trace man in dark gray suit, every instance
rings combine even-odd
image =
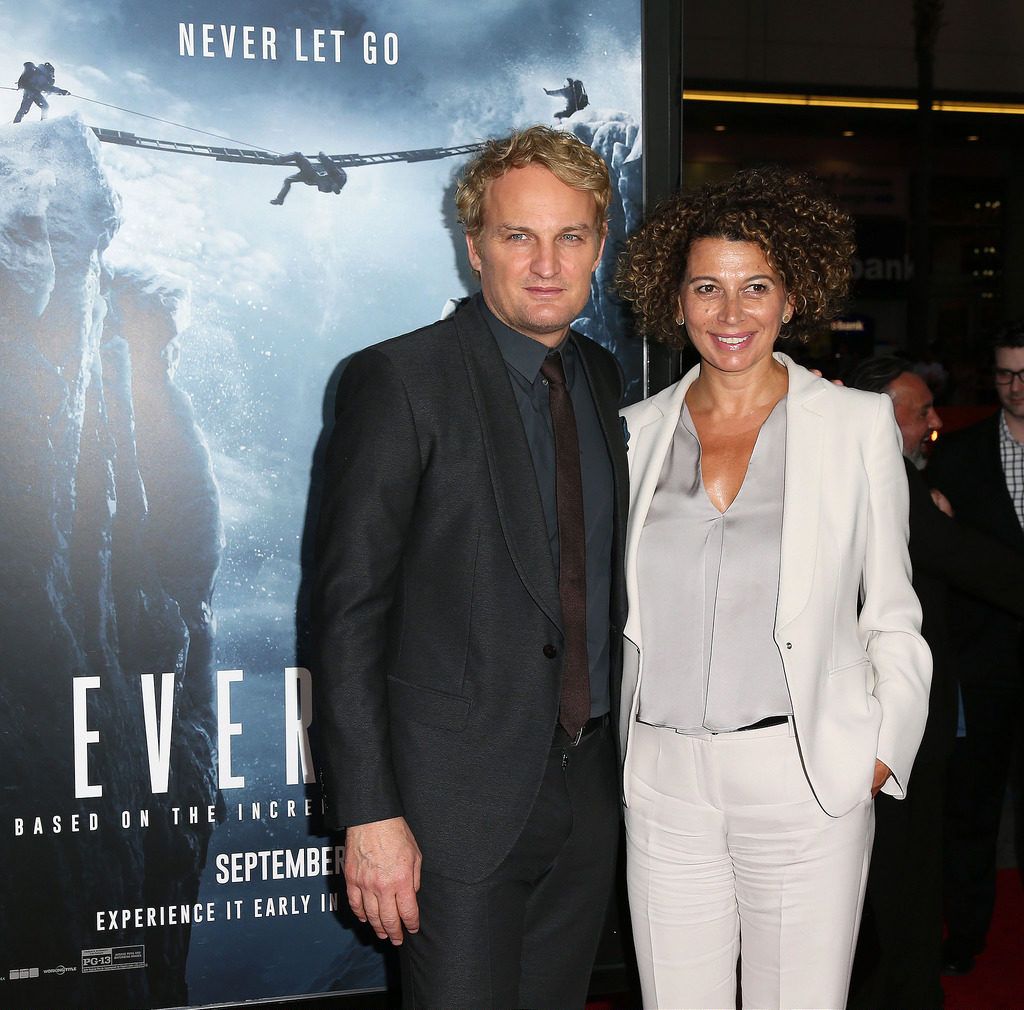
[[[604,242],[610,188],[605,163],[573,135],[537,126],[490,144],[467,168],[456,198],[472,264],[483,288],[449,319],[361,351],[349,362],[339,386],[319,534],[317,710],[329,817],[347,830],[345,871],[348,899],[357,916],[400,947],[406,1007],[582,1007],[613,875],[618,829],[617,765],[608,713],[616,703],[625,599],[621,558],[627,495],[625,450],[617,413],[621,376],[612,355],[568,328],[584,307]]]
[[[966,735],[957,741],[951,760],[947,803],[945,869],[947,939],[943,951],[943,972],[961,975],[973,969],[974,957],[984,949],[995,901],[997,837],[1014,750],[1020,741],[1024,707],[1021,619],[1013,614],[967,598],[957,601],[952,630],[959,663]],[[1001,408],[994,415],[940,440],[928,471],[931,481],[949,498],[959,520],[1017,552],[1024,552],[1024,320],[1003,326],[992,338],[994,384]],[[1015,814],[1018,841],[1024,826],[1024,812],[1018,795]]]

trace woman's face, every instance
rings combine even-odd
[[[716,238],[700,238],[691,246],[685,275],[679,295],[679,311],[690,339],[706,365],[726,373],[746,373],[770,366],[770,356],[784,318],[792,313],[791,301],[779,276],[768,264],[764,251],[757,243]]]

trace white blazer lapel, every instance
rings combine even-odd
[[[815,399],[824,390],[823,381],[795,364],[787,355],[776,353],[775,357],[786,365],[789,375],[789,389],[787,397],[787,420],[784,499],[779,600],[775,629],[781,629],[803,611],[811,592],[817,548],[821,488],[823,434],[821,414],[815,409]]]
[[[639,646],[640,642],[639,610],[636,604],[638,597],[637,553],[641,534],[681,412],[686,391],[698,372],[695,368],[676,384],[624,412],[629,433],[629,442],[627,448],[630,476],[630,503],[626,541],[625,564],[628,597],[631,602],[626,634]]]

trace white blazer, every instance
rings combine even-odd
[[[908,551],[908,490],[899,434],[889,396],[836,387],[776,352],[789,374],[780,587],[775,630],[793,706],[795,732],[809,781],[822,808],[833,817],[846,813],[869,795],[876,756],[894,772],[882,790],[903,799],[926,720],[932,656],[920,634],[921,610],[913,589]],[[625,560],[629,613],[625,629],[620,721],[625,803],[629,805],[631,733],[636,717],[643,666],[641,615],[644,601],[638,598],[637,547],[687,390],[700,370],[694,367],[680,382],[623,411],[629,438],[630,503]]]

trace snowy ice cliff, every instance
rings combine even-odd
[[[76,116],[0,128],[0,518],[0,637],[4,652],[0,752],[5,816],[23,819],[24,834],[3,830],[4,899],[0,904],[0,944],[11,966],[77,966],[81,951],[96,942],[96,913],[105,910],[195,901],[212,825],[171,825],[171,806],[217,804],[212,696],[212,590],[222,548],[218,498],[207,448],[187,396],[173,382],[178,330],[188,295],[173,279],[105,268],[102,255],[120,225],[120,201],[105,177],[94,135]],[[5,985],[5,1006],[31,999],[34,1005],[153,1006],[187,1003],[184,975],[189,929],[128,928],[103,933],[106,944],[146,944],[147,969],[43,976],[22,989]],[[161,723],[173,718],[168,791],[151,791],[140,675],[155,674],[158,706],[163,673],[174,673],[173,713],[158,710]],[[102,796],[76,800],[73,678],[99,678],[83,696],[86,727],[100,736],[78,755],[79,784],[102,785]],[[140,810],[149,810],[150,827],[137,828]],[[71,834],[71,815],[81,814],[81,833]],[[120,824],[123,810],[133,819],[129,830]],[[62,817],[62,832],[54,832],[53,816]]]
[[[639,225],[643,212],[643,181],[642,136],[638,123],[628,114],[589,107],[566,120],[567,127],[602,156],[608,165],[613,193],[609,210],[608,233],[604,256],[592,280],[590,305],[594,313],[574,322],[575,328],[605,346],[616,354],[629,377],[625,400],[630,403],[642,395],[642,342],[630,334],[627,311],[612,291],[616,259],[626,238]]]

